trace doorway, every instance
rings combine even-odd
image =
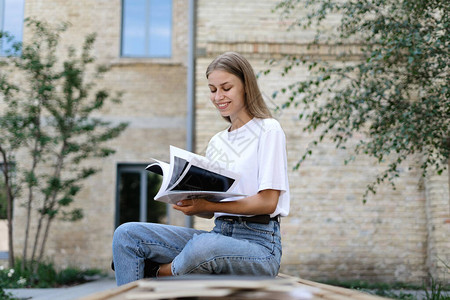
[[[116,206],[115,227],[127,222],[147,222],[167,224],[168,220],[167,209],[167,203],[152,200],[158,191],[161,184],[162,177],[158,175],[145,170],[146,164],[118,164],[117,171]]]

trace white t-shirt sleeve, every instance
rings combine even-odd
[[[287,165],[286,148],[286,140],[284,132],[280,129],[272,128],[262,134],[260,141],[258,152],[259,169],[258,172],[258,185],[259,183],[258,191],[269,189],[279,190],[284,192],[288,191]]]

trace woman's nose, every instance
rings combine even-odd
[[[215,101],[221,100],[223,97],[223,93],[221,91],[217,90],[215,94]]]

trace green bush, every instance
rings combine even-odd
[[[13,297],[10,293],[6,293],[3,289],[3,288],[0,287],[0,299],[5,300],[18,300],[18,299]]]
[[[49,288],[70,285],[74,285],[86,282],[94,276],[101,276],[102,274],[100,270],[93,269],[85,270],[81,270],[77,268],[71,267],[59,271],[54,267],[53,263],[39,263],[37,270],[36,275],[33,275],[34,271],[29,268],[25,268],[22,270],[22,260],[17,260],[14,268],[10,269],[0,266],[0,288]]]

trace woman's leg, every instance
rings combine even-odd
[[[258,276],[276,276],[279,269],[281,257],[281,242],[278,222],[272,221],[268,225],[262,224],[232,222],[216,220],[216,226],[213,232],[194,236],[186,245],[177,257],[175,257],[172,263],[172,274],[179,275],[194,273],[205,274],[224,274]]]
[[[113,238],[113,259],[115,268],[116,282],[120,285],[143,278],[144,272],[144,260],[149,259],[154,262],[162,264],[169,263],[180,253],[186,244],[194,235],[206,232],[189,228],[159,224],[138,222],[124,223],[116,229]]]

